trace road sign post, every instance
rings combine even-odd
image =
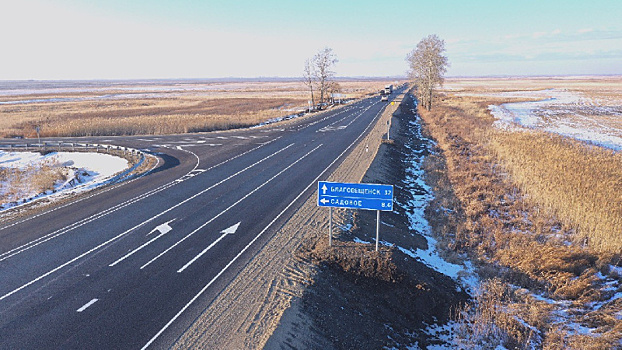
[[[376,251],[378,251],[380,219],[380,211],[393,211],[393,185],[377,184],[341,183],[322,181],[318,181],[318,200],[317,205],[321,207],[329,207],[329,246],[332,246],[332,208],[344,208],[370,210],[377,210]]]
[[[333,237],[332,230],[332,207],[329,207],[329,246],[332,247],[332,235]]]
[[[380,212],[378,209],[377,214],[377,222],[376,229],[377,227],[376,234],[376,246],[375,250],[378,251],[379,247],[379,235],[380,217]]]

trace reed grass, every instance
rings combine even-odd
[[[458,255],[467,254],[479,267],[484,292],[479,294],[459,322],[463,336],[458,335],[458,345],[467,340],[499,341],[509,348],[582,349],[611,348],[622,339],[622,322],[616,317],[622,310],[619,304],[610,304],[597,311],[589,311],[589,305],[608,300],[612,295],[602,283],[599,272],[607,273],[609,266],[620,262],[619,224],[621,167],[620,154],[557,136],[541,133],[509,133],[496,129],[487,108],[489,104],[500,101],[484,97],[457,95],[452,91],[439,98],[436,108],[431,111],[420,110],[426,133],[436,140],[436,151],[426,162],[427,179],[434,188],[435,197],[427,212],[431,226],[444,247]],[[527,297],[533,293],[569,303],[566,319],[551,316],[557,305]],[[594,334],[579,334],[564,324],[581,324],[595,328]]]
[[[614,253],[622,251],[622,153],[617,153],[600,147],[588,146],[564,137],[538,132],[496,132],[491,138],[490,145],[511,175],[512,179],[530,198],[538,206],[551,211],[558,217],[576,229],[576,239],[598,250]]]
[[[0,137],[36,137],[35,126],[40,125],[41,136],[135,135],[140,134],[166,134],[218,130],[243,127],[259,124],[273,118],[281,117],[299,112],[308,107],[309,93],[302,82],[242,82],[240,83],[220,83],[204,84],[187,91],[168,91],[160,92],[157,98],[149,98],[142,95],[154,92],[150,90],[128,92],[112,88],[105,90],[90,92],[12,96],[0,96],[0,101],[59,98],[74,98],[76,101],[0,105]],[[379,91],[387,81],[340,81],[341,92],[352,98],[359,98]],[[87,100],[104,94],[108,94],[121,93],[129,95],[122,99],[101,99]]]

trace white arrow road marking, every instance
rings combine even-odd
[[[241,222],[238,222],[238,223],[222,231],[221,232],[221,233],[226,234],[234,234],[237,230]]]
[[[110,268],[116,265],[134,254],[140,250],[147,246],[161,237],[172,230],[169,224],[176,219],[171,220],[158,226],[147,235],[147,236],[157,230],[160,231],[160,234],[130,252],[109,265]]]
[[[98,300],[99,299],[95,298],[93,299],[83,306],[76,310],[79,314],[80,313],[84,311],[89,307],[93,305],[94,303],[98,301]]]
[[[197,260],[208,251],[213,247],[221,240],[226,236],[230,234],[234,234],[237,230],[241,222],[238,222],[238,223],[220,232],[223,234],[216,240],[196,256],[176,272],[180,273],[184,271],[184,270]]]
[[[262,184],[251,191],[234,203],[190,233],[162,252],[158,255],[142,266],[141,265],[140,269],[144,269],[162,256],[170,251],[187,239],[206,226],[221,216],[253,194],[272,181],[286,171],[315,151],[324,144],[321,144],[315,148],[287,167]],[[276,153],[282,152],[281,150]],[[289,146],[285,148],[286,150]]]
[[[146,235],[148,236],[152,233],[156,231],[158,231],[162,234],[165,234],[171,231],[173,229],[169,226],[169,222],[170,223],[176,219],[174,219],[158,226]]]

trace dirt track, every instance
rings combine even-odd
[[[216,349],[252,349],[263,348],[279,323],[283,314],[290,306],[294,298],[302,295],[305,285],[310,283],[313,272],[313,266],[295,257],[294,253],[301,245],[304,240],[327,236],[328,228],[328,210],[316,206],[315,194],[310,197],[296,214],[281,228],[264,248],[227,287],[177,342],[174,348],[179,349],[195,348]],[[399,105],[389,105],[369,134],[358,144],[328,180],[343,182],[360,182],[372,162],[381,143],[381,139],[386,136],[386,123]],[[336,222],[344,212],[335,211]],[[396,99],[403,99],[403,94]]]

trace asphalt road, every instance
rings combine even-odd
[[[375,96],[329,112],[280,126],[232,131],[171,136],[98,138],[80,140],[129,146],[159,153],[159,166],[146,176],[107,188],[79,200],[15,222],[0,222],[0,349],[113,349],[168,348],[238,272],[314,191],[317,181],[325,179],[369,129],[387,104]]]

